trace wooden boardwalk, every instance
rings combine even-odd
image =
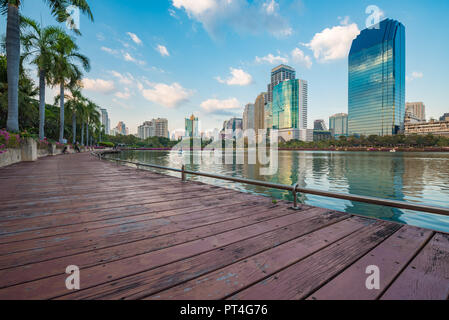
[[[33,163],[22,163],[0,169],[0,299],[286,299],[449,299],[449,235],[418,228],[364,218],[304,205],[301,211],[289,210],[290,204],[281,201],[274,206],[269,198],[247,194],[195,182],[182,183],[180,179],[100,161],[86,153],[45,158]],[[80,267],[81,290],[71,292],[65,288],[66,268],[69,264]],[[380,271],[380,289],[368,290],[365,284],[367,277],[366,268],[372,265],[378,266]]]

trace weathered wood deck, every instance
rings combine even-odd
[[[179,179],[98,160],[86,153],[45,158],[33,163],[23,163],[0,169],[0,299],[306,299],[447,299],[449,292],[449,235],[422,229],[358,217],[324,209],[303,206],[301,212],[289,210],[290,204],[283,202],[273,205],[270,199],[194,182],[182,183]],[[81,271],[81,291],[68,291],[65,286],[66,268],[70,265],[78,265]],[[380,268],[381,290],[366,290],[366,266],[375,265]]]

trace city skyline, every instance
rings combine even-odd
[[[221,127],[223,120],[236,116],[241,117],[246,103],[253,103],[269,82],[269,70],[283,62],[296,68],[297,77],[309,81],[309,129],[315,119],[325,119],[327,124],[330,115],[347,111],[347,52],[353,39],[365,26],[367,2],[352,1],[342,4],[326,3],[330,10],[320,10],[319,4],[309,1],[259,1],[249,5],[244,1],[236,1],[242,8],[262,18],[260,33],[255,34],[246,26],[224,18],[211,7],[201,14],[188,5],[188,0],[151,2],[142,1],[132,9],[117,1],[97,2],[92,5],[98,16],[96,20],[105,23],[92,23],[81,16],[81,46],[87,55],[92,57],[92,71],[84,76],[85,95],[95,100],[108,112],[112,124],[122,121],[128,124],[131,133],[137,133],[137,128],[143,121],[159,117],[168,119],[170,132],[184,127],[184,117],[193,113],[201,119],[204,131]],[[407,12],[402,11],[403,1],[392,3],[380,0],[377,4],[386,16],[400,21],[407,27],[407,86],[406,101],[423,101],[427,107],[427,118],[438,118],[447,111],[447,100],[443,77],[449,71],[443,61],[446,43],[441,50],[428,52],[435,38],[443,37],[443,28],[432,28],[432,22],[448,23],[441,17],[449,5],[444,3],[425,6],[417,1],[407,1]],[[46,25],[55,24],[54,19],[37,4],[27,1],[22,14],[42,21]],[[329,39],[346,39],[339,51]],[[216,15],[217,25],[204,18],[205,14]],[[56,89],[50,89],[46,100],[51,103]],[[125,20],[123,26],[110,26],[119,18]],[[5,22],[1,23],[0,28],[5,32]],[[149,10],[139,10],[139,5]],[[424,53],[429,59],[421,59]],[[279,23],[270,24],[270,19]],[[208,1],[215,4],[221,1]]]

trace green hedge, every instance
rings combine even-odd
[[[100,141],[99,146],[113,148],[115,146],[114,143],[108,142],[101,142]]]

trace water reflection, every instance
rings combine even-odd
[[[259,163],[250,166],[245,158],[245,164],[225,164],[225,155],[221,155],[222,164],[217,164],[212,154],[207,156],[201,164],[192,164],[186,166],[189,170],[200,171],[247,178],[289,185],[297,183],[302,187],[359,195],[363,195],[440,206],[449,207],[449,153],[383,153],[351,152],[314,152],[280,151],[278,163],[279,167],[277,174],[270,176],[261,175],[261,170],[264,166]],[[364,215],[449,232],[449,218],[440,216],[348,201],[301,194],[298,199],[303,203],[351,213]],[[190,157],[190,163],[193,163],[193,155],[189,153],[144,151],[133,151],[120,154],[122,159],[176,168],[180,168],[184,159]],[[285,200],[293,200],[288,192],[194,176],[188,178],[247,192],[254,193]],[[163,173],[178,176],[179,174],[171,172]]]

